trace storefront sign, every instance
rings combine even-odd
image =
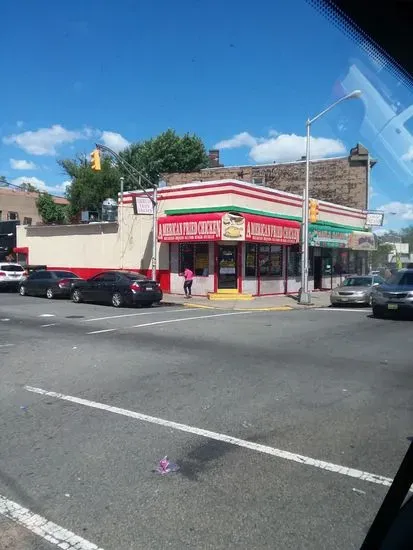
[[[228,213],[226,213],[222,219],[222,240],[239,241],[243,241],[245,237],[245,220],[242,216]]]
[[[171,221],[171,217],[161,218],[158,221],[158,240],[165,242],[185,242],[196,241],[221,240],[221,218],[213,219],[192,219],[189,215],[187,220]]]
[[[362,232],[354,232],[350,235],[349,242],[349,248],[353,250],[368,250],[366,251],[376,250],[377,246],[376,245],[376,241],[374,236],[372,233]]]
[[[315,247],[342,248],[349,248],[349,234],[344,232],[334,231],[327,229],[320,229],[311,229],[309,233],[309,245]]]
[[[383,225],[384,217],[384,212],[376,211],[366,211],[366,226],[370,227],[374,227],[376,226],[380,227]]]
[[[289,222],[285,220],[281,220],[276,218],[267,218],[263,216],[246,215],[246,230],[245,241],[260,242],[282,244],[295,244],[299,243],[300,233],[300,225],[296,222]]]
[[[153,204],[151,200],[147,197],[134,197],[134,213],[136,214],[147,215],[152,215],[153,213]]]

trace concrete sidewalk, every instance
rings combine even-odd
[[[206,297],[195,296],[188,300],[184,295],[164,294],[163,303],[166,305],[182,305],[186,307],[212,309],[252,310],[273,311],[286,311],[294,309],[307,309],[317,307],[328,307],[330,304],[330,291],[322,291],[312,293],[312,306],[299,305],[297,295],[285,295],[257,297],[250,301],[239,301],[235,300],[221,301],[211,301]]]

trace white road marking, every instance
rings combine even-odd
[[[104,330],[100,330],[88,332],[86,334],[90,335],[104,333],[116,331],[118,329],[102,329]]]
[[[1,321],[3,322],[7,322],[11,320],[8,318],[2,318]]]
[[[67,550],[104,550],[96,545],[37,514],[36,514],[14,502],[0,495],[0,514],[7,518],[24,527],[60,549]]]
[[[91,408],[98,409],[150,423],[211,439],[251,450],[302,464],[364,481],[386,486],[390,486],[392,482],[391,478],[352,468],[316,459],[302,455],[241,439],[232,436],[211,431],[140,413],[89,400],[29,386],[24,386],[27,391],[71,402]]]
[[[0,344],[0,348],[10,347],[14,346],[14,344]]]
[[[244,315],[252,312],[250,311],[242,311],[240,312],[236,312],[217,314],[210,315],[196,316],[166,320],[159,321],[141,324],[130,327],[133,328],[137,328],[157,325],[171,323],[181,322],[194,320],[205,319],[216,317],[230,316],[239,315]]]
[[[149,315],[153,314],[158,313],[158,308],[156,308],[156,310],[145,312],[126,314],[116,315],[103,317],[87,319],[80,321],[85,323],[90,322],[113,319],[124,318],[139,316],[144,315]],[[167,311],[168,313],[179,312],[187,312],[184,308],[169,310],[166,308],[159,308],[159,310],[163,311]]]
[[[46,324],[40,326],[43,328],[49,327],[53,326],[56,326],[56,323],[52,323],[50,324]]]
[[[39,317],[55,317],[55,314],[50,314],[46,313],[44,314],[40,314]]]

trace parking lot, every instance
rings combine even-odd
[[[0,407],[0,519],[0,547],[25,550],[56,548],[122,550],[146,548],[329,548],[346,549],[359,547],[407,447],[406,437],[411,435],[411,393],[413,385],[409,351],[413,343],[410,323],[371,319],[369,309],[289,311],[282,312],[209,310],[171,306],[146,309],[126,309],[4,294],[0,295],[0,349],[2,376]],[[180,471],[163,476],[153,472],[165,454],[180,466]]]

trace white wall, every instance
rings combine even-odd
[[[209,242],[209,273],[208,277],[201,277],[195,276],[193,281],[192,290],[192,295],[201,295],[206,296],[208,292],[213,292],[214,288],[214,242]],[[179,244],[169,244],[171,249],[170,252],[171,263],[170,284],[170,292],[173,294],[184,294],[183,286],[184,282],[184,278],[179,275]]]

